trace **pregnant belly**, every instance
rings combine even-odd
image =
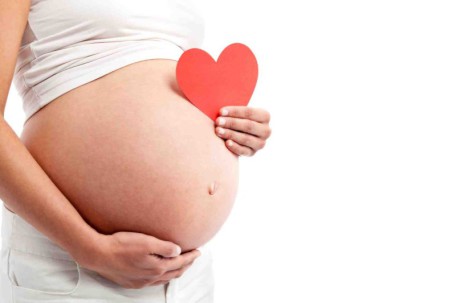
[[[44,170],[89,224],[101,233],[110,234],[119,231],[132,231],[145,233],[180,245],[185,252],[203,245],[215,235],[227,218],[235,200],[238,183],[238,157],[226,148],[224,141],[215,134],[213,121],[205,115],[181,95],[175,80],[175,60],[147,60],[131,64],[68,92],[47,105],[30,118],[24,126],[20,139]]]

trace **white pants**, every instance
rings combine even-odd
[[[166,284],[146,287],[139,289],[127,289],[104,278],[95,272],[80,266],[71,256],[18,215],[8,210],[2,202],[2,235],[0,293],[0,303],[14,303],[49,302],[61,303],[79,302],[102,303],[128,302],[143,303],[213,303],[214,284],[211,252],[207,245],[200,248],[201,254],[181,277],[172,280]]]

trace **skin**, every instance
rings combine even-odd
[[[221,129],[220,124],[220,120],[224,118],[225,120],[224,126],[225,132],[224,136],[217,135],[224,140],[225,146],[231,152],[236,155],[252,156],[259,150],[263,148],[267,139],[271,134],[271,130],[269,126],[270,116],[268,112],[264,109],[241,106],[224,107],[220,111],[220,116],[215,123],[214,128],[216,134],[219,134],[218,130]],[[164,274],[157,283],[161,280],[165,282],[170,280],[176,271],[180,277],[188,267],[190,263],[181,268]],[[106,277],[118,283],[122,283],[122,281],[116,280],[116,276],[111,276],[107,273]],[[103,268],[94,267],[95,271],[103,273]],[[146,276],[138,281],[148,281]],[[118,271],[119,275],[123,272],[123,268]],[[125,80],[118,79],[115,81],[124,82]],[[233,145],[229,146],[229,141],[233,141]],[[102,262],[95,262],[95,264],[102,264]],[[138,276],[135,273],[132,278]],[[228,113],[224,112],[228,109]],[[129,239],[126,235],[125,239]],[[141,260],[137,261],[141,264]],[[174,65],[171,69],[174,70]],[[157,285],[155,284],[147,284],[150,285]]]
[[[26,23],[30,5],[30,1],[20,1],[6,0],[0,2],[0,64],[3,68],[0,78],[0,104],[2,116],[0,123],[0,197],[8,208],[23,218],[45,235],[71,254],[81,266],[94,270],[104,277],[126,288],[140,288],[151,285],[160,285],[182,275],[199,255],[199,251],[195,249],[182,253],[182,249],[176,243],[152,236],[145,233],[129,231],[119,231],[108,234],[101,233],[87,222],[78,210],[54,182],[25,145],[25,136],[22,142],[3,118],[7,96],[11,82],[20,41]],[[250,156],[263,147],[270,134],[269,121],[269,113],[261,109],[227,107],[230,113],[225,116],[225,134],[220,136],[230,151],[237,155]],[[216,133],[221,128],[215,127]]]
[[[266,140],[271,136],[271,129],[269,125],[270,119],[270,114],[266,110],[259,108],[255,108],[244,106],[228,106],[220,109],[220,116],[216,121],[214,128],[217,135],[225,141],[226,148],[235,154],[241,156],[253,156],[259,150],[265,147]],[[159,278],[163,281],[169,281],[172,277],[174,271],[171,271]],[[176,270],[179,276],[187,269],[189,265]],[[106,276],[113,280],[117,277]],[[123,281],[117,281],[119,284]]]
[[[220,109],[220,116],[216,120],[216,125],[215,130],[218,136],[225,140],[227,148],[234,153],[241,156],[253,156],[256,152],[265,147],[266,141],[270,136],[272,132],[269,124],[270,120],[270,113],[266,110],[262,108],[255,108],[244,106],[228,106]]]
[[[214,134],[214,122],[183,97],[177,87],[175,73],[176,61],[153,59],[140,61],[123,67],[70,91],[48,104],[29,119],[24,127],[21,138],[27,148],[59,188],[88,223],[101,233],[108,234],[118,231],[133,231],[147,234],[178,244],[184,252],[200,247],[215,235],[227,217],[235,200],[238,178],[238,156],[227,149],[224,140]]]
[[[120,232],[109,235],[101,234],[87,224],[71,203],[56,186],[36,161],[4,118],[4,111],[13,75],[21,38],[26,25],[31,1],[2,0],[0,4],[0,65],[2,69],[0,77],[0,198],[9,209],[23,218],[51,240],[64,249],[83,267],[95,270],[125,288],[140,288],[150,285],[167,283],[170,279],[179,277],[201,252],[197,250],[182,254],[179,246],[171,242],[161,240],[149,235],[131,232]]]

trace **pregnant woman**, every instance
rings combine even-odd
[[[235,200],[238,181],[238,156],[250,156],[263,147],[271,133],[269,113],[264,109],[239,106],[222,107],[216,123],[185,99],[177,85],[175,77],[176,62],[184,50],[202,45],[204,29],[202,20],[189,0],[2,0],[0,4],[0,153],[0,198],[3,202],[0,302],[163,302],[213,303],[213,281],[210,252],[205,245],[219,230],[227,218]],[[26,118],[20,139],[3,118],[11,82],[22,98]]]

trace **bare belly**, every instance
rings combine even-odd
[[[175,75],[176,62],[171,60],[147,60],[131,64],[68,92],[53,101],[32,116],[24,126],[20,139],[44,170],[89,224],[101,233],[110,234],[119,231],[132,231],[145,233],[180,245],[186,251],[203,245],[215,235],[227,218],[235,200],[238,183],[238,157],[226,148],[224,140],[218,137],[214,130],[214,122],[183,97],[176,84]]]

